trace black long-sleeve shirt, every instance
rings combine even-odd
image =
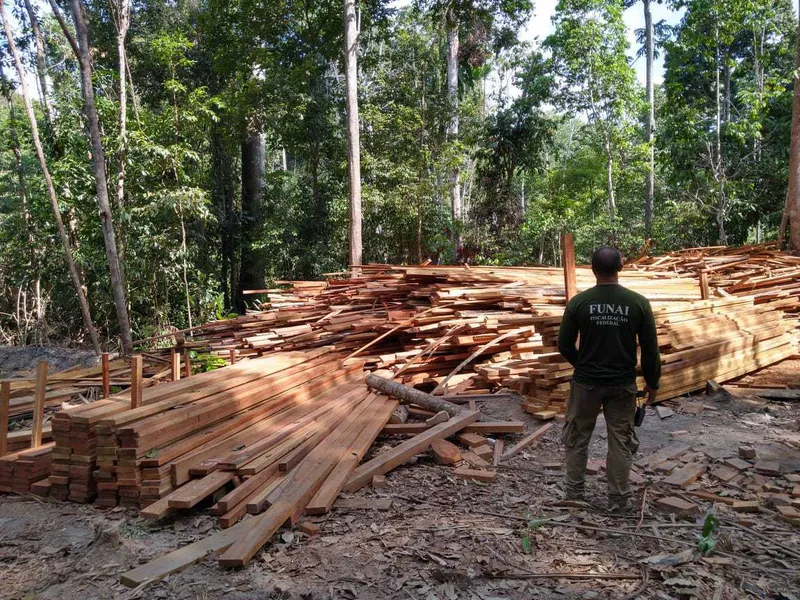
[[[641,349],[641,365],[644,378],[650,388],[657,390],[661,373],[661,362],[654,316],[649,302],[645,297],[618,284],[596,286],[577,295],[568,303],[561,323],[558,340],[558,351],[576,368],[572,380],[589,385],[626,385],[635,383],[637,358],[636,348],[637,338]],[[580,348],[575,347],[580,333]]]

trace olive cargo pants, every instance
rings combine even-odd
[[[567,466],[566,489],[568,498],[579,498],[583,497],[589,446],[599,412],[602,406],[607,427],[608,450],[606,464],[609,498],[613,501],[630,497],[632,493],[629,478],[633,457],[639,445],[634,426],[634,419],[636,407],[636,386],[610,386],[588,385],[572,382],[570,396],[567,407],[566,420],[562,434],[562,441],[566,448],[566,460]]]

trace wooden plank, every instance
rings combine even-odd
[[[705,270],[700,272],[698,276],[701,293],[701,299],[706,300],[710,298],[709,284],[708,279],[708,274]]]
[[[453,474],[460,478],[477,481],[486,482],[492,482],[496,477],[496,471],[492,471],[472,469],[465,467],[461,467],[454,470]]]
[[[502,458],[504,443],[503,439],[497,439],[494,446],[493,453],[493,458],[492,465],[497,466]]]
[[[274,490],[281,485],[286,475],[285,473],[276,472],[275,476],[268,481],[265,485],[247,500],[247,512],[251,514],[258,514],[264,511],[269,504],[268,499]]]
[[[179,352],[174,348],[172,347],[170,357],[171,378],[172,382],[180,380],[181,376],[181,356]]]
[[[131,375],[130,398],[130,408],[135,409],[141,406],[142,402],[142,381],[143,359],[142,355],[138,354],[131,357]]]
[[[3,380],[0,384],[0,457],[4,456],[8,450],[8,434],[9,408],[11,389],[11,382]]]
[[[568,303],[577,293],[577,287],[575,263],[574,244],[574,238],[572,233],[564,233],[561,238],[562,258],[564,277],[565,297]]]
[[[308,455],[301,464],[288,475],[281,486],[282,492],[275,503],[264,513],[252,519],[246,533],[221,555],[218,562],[223,567],[243,567],[263,546],[284,523],[307,505],[353,440],[357,438],[363,425],[361,418],[343,420],[339,427]]]
[[[192,376],[191,356],[189,350],[185,350],[183,354],[184,377],[188,379]]]
[[[348,499],[339,499],[334,503],[333,508],[339,510],[373,510],[386,511],[391,508],[393,501],[391,498],[352,498]]]
[[[275,479],[278,472],[277,464],[272,467],[264,470],[246,480],[218,501],[217,505],[221,511],[226,512],[232,509],[238,504],[247,499],[265,486],[269,484],[271,480]]]
[[[344,457],[336,466],[309,503],[305,510],[309,514],[324,514],[328,512],[347,481],[382,429],[397,407],[397,402],[393,400],[387,400],[380,396],[373,396],[368,414],[366,418],[367,423],[349,450],[349,454]]]
[[[513,447],[502,455],[502,460],[505,460],[517,454],[537,440],[547,432],[553,425],[552,423],[547,423],[537,429],[527,436],[522,439]]]
[[[244,534],[250,525],[250,521],[248,520],[179,549],[125,573],[120,576],[120,582],[129,587],[137,587],[147,582],[160,580],[171,574],[182,570],[213,552],[221,551],[230,546],[236,539]]]
[[[200,479],[191,481],[177,490],[177,493],[172,494],[168,502],[169,508],[177,508],[186,509],[191,508],[218,490],[229,482],[234,478],[235,473],[224,471],[215,471]]]
[[[48,362],[42,359],[37,365],[32,425],[31,434],[31,448],[39,448],[42,444],[42,432],[44,413],[46,387],[48,367]]]
[[[481,416],[479,412],[466,411],[454,416],[448,421],[440,424],[402,443],[389,451],[385,452],[357,468],[343,489],[349,492],[353,492],[368,484],[374,475],[382,475],[387,473],[410,458],[424,451],[429,447],[432,440],[445,438],[461,430],[465,426],[478,420]]]
[[[664,480],[665,484],[679,487],[683,489],[687,487],[703,474],[707,471],[705,465],[690,463],[672,473],[669,477]]]
[[[106,352],[107,353],[102,353],[101,360],[102,395],[104,399],[110,397],[110,385],[109,362],[110,355]]]

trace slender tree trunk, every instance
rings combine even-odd
[[[609,215],[612,221],[616,218],[616,210],[615,193],[613,181],[613,155],[610,137],[610,134],[606,131],[604,134],[604,145],[606,156],[606,175],[607,179],[608,207]]]
[[[184,212],[180,195],[178,197],[178,214],[180,222],[182,238],[181,239],[182,269],[184,287],[184,291],[187,310],[188,326],[191,330],[193,326],[193,322],[191,304],[191,298],[188,281],[188,251]]]
[[[795,54],[795,74],[793,82],[793,93],[792,116],[791,137],[788,184],[785,216],[788,221],[790,230],[790,249],[796,253],[800,252],[800,79],[799,75],[800,71],[800,22],[799,20]],[[779,234],[782,236],[786,226],[784,224]]]
[[[35,54],[37,69],[37,74],[40,86],[44,111],[48,125],[52,127],[52,116],[53,112],[50,97],[49,86],[47,76],[46,58],[43,38],[36,15],[30,0],[24,0],[24,4],[31,23],[35,46]]]
[[[70,250],[69,243],[59,207],[54,185],[47,164],[39,134],[37,122],[33,107],[24,85],[20,85],[19,92],[22,97],[29,123],[35,151],[45,182],[70,276],[80,304],[83,321],[96,353],[101,354],[101,347],[92,320],[84,286],[80,277]],[[9,49],[20,81],[24,81],[25,73],[6,14],[4,4],[0,1],[0,14]]]
[[[261,236],[263,231],[266,151],[266,139],[264,134],[257,130],[250,130],[242,146],[242,242],[241,265],[235,304],[240,312],[245,311],[243,291],[250,289],[262,289],[265,285],[265,268],[266,256],[261,247]]]
[[[360,153],[360,142],[358,96],[358,68],[357,64],[358,50],[358,25],[355,0],[344,0],[344,52],[347,124],[347,135],[349,182],[349,261],[355,275],[359,274],[363,258]]]
[[[653,73],[654,51],[654,34],[651,7],[651,0],[643,0],[645,24],[646,84],[646,90],[648,109],[645,132],[648,157],[645,184],[645,237],[651,236],[654,211],[654,135],[655,113]]]
[[[126,38],[130,23],[130,0],[117,0],[116,7],[117,42],[118,60],[119,95],[119,126],[120,146],[117,158],[118,166],[116,194],[117,207],[121,216],[125,209],[125,185],[127,150],[127,71],[126,66],[127,58],[125,44]],[[121,269],[125,261],[126,240],[123,220],[120,224],[119,231],[119,256]]]
[[[458,19],[450,11],[446,17],[448,46],[447,57],[447,92],[450,117],[447,129],[447,137],[452,142],[457,142],[459,133],[458,57],[460,46]],[[455,258],[458,258],[460,243],[460,222],[462,218],[462,203],[460,185],[460,169],[456,164],[450,174],[451,213],[454,229]]]
[[[83,12],[81,0],[70,0],[80,56],[81,85],[84,104],[84,112],[88,122],[88,131],[92,152],[92,159],[98,204],[113,295],[120,332],[123,354],[131,354],[133,349],[131,332],[123,281],[118,254],[107,185],[104,149],[102,143],[99,119],[95,105],[92,78],[92,65],[89,49],[89,35]]]
[[[721,67],[721,55],[718,38],[718,31],[715,30],[716,53],[715,68],[715,87],[716,117],[715,138],[716,160],[715,168],[717,179],[717,197],[716,219],[718,227],[719,244],[727,245],[727,237],[725,229],[725,200],[724,179],[722,170],[723,166],[721,137],[722,117],[722,96],[720,71]]]

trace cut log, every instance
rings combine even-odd
[[[435,460],[439,465],[454,465],[462,460],[461,452],[456,445],[443,439],[440,439],[431,441],[431,449],[433,452]]]
[[[409,412],[407,406],[401,405],[396,408],[391,417],[389,421],[390,424],[400,424],[408,422]]]

